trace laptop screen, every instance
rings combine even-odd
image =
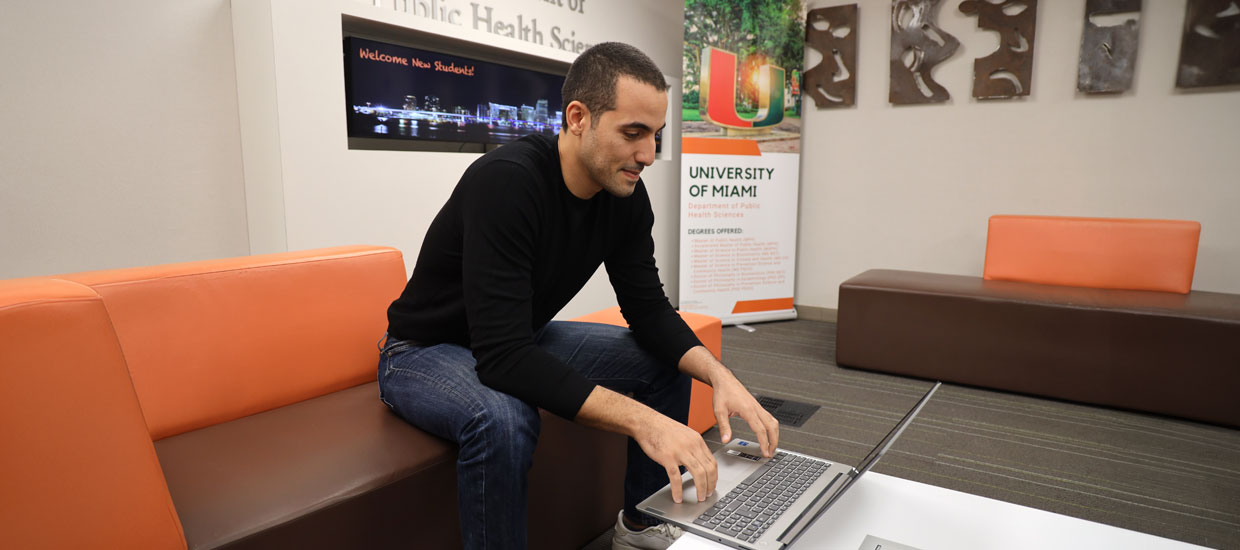
[[[941,381],[936,383],[901,420],[875,447],[863,460],[860,465],[847,475],[841,475],[828,486],[810,506],[778,539],[789,546],[828,508],[863,474],[869,470],[882,456],[911,422],[941,385]],[[842,483],[837,490],[834,486],[838,483]],[[791,534],[791,540],[784,541]]]
[[[862,461],[857,467],[857,472],[852,476],[854,479],[869,470],[887,450],[935,392],[941,386],[941,382],[937,382],[884,438],[878,444]]]

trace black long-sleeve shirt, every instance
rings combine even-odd
[[[653,255],[653,216],[648,193],[640,179],[631,197],[617,198],[604,191],[585,201],[573,195],[563,181],[556,138],[528,136],[482,156],[468,168],[432,223],[425,238],[411,278],[401,296],[388,308],[389,332],[393,337],[422,344],[453,343],[471,348],[481,383],[571,420],[596,385],[534,344],[533,337],[584,285],[600,265],[604,263],[623,315],[640,345],[673,369],[682,355],[700,342],[669,304],[660,281]]]

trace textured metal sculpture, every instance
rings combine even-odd
[[[803,93],[809,94],[819,109],[850,106],[855,104],[857,44],[857,4],[815,9],[806,12],[806,44],[822,54],[822,61],[804,73]]]
[[[978,27],[995,31],[1000,34],[1000,46],[993,54],[975,59],[973,96],[980,99],[995,99],[1029,95],[1031,88],[1037,6],[1037,0],[965,0],[958,8],[965,14],[978,16]]]
[[[959,46],[959,40],[937,27],[935,20],[936,9],[943,0],[894,0],[892,5],[889,102],[895,104],[913,104],[945,102],[951,97],[948,91],[932,79],[933,68],[953,55]]]
[[[1187,10],[1180,54],[1179,69],[1176,86],[1182,88],[1212,86],[1240,83],[1240,0],[1189,0]]]
[[[1087,0],[1085,29],[1082,38],[1077,90],[1089,93],[1116,93],[1128,90],[1132,83],[1138,47],[1138,22],[1135,16],[1118,25],[1108,26],[1097,26],[1091,18],[1097,16],[1126,13],[1139,13],[1142,8],[1141,0]]]

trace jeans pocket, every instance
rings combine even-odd
[[[399,378],[402,373],[407,373],[411,368],[415,368],[413,364],[422,353],[432,347],[423,346],[411,341],[392,341],[381,352],[377,376],[380,396],[380,400],[395,411],[393,404],[386,398],[384,387],[390,383],[401,383],[393,380],[394,376]]]
[[[379,396],[380,401],[391,410],[395,411],[394,405],[388,401],[385,397],[383,392],[382,387],[380,387]]]
[[[393,405],[386,399],[384,392],[384,388],[387,378],[391,373],[394,368],[394,357],[406,351],[413,346],[413,342],[394,340],[386,342],[380,353],[380,360],[378,366],[377,378],[378,382],[380,400],[390,409],[394,409]]]
[[[385,354],[390,358],[394,355],[401,353],[414,346],[415,342],[404,340],[393,340],[386,342],[381,352]]]
[[[385,350],[380,352],[380,357],[378,363],[377,376],[379,396],[380,401],[384,403],[391,410],[393,405],[385,398],[384,392],[385,378],[390,371],[391,357]]]

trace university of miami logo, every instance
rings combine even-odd
[[[700,95],[700,111],[702,119],[721,127],[736,129],[770,129],[781,122],[784,116],[785,72],[783,68],[768,63],[757,67],[752,76],[756,81],[758,99],[756,115],[752,119],[742,118],[736,110],[737,70],[738,59],[735,53],[708,46],[703,49],[701,62]]]

